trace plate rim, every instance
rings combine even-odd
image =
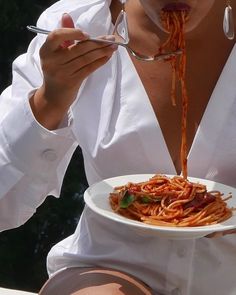
[[[210,233],[229,230],[236,229],[236,225],[223,225],[219,223],[217,224],[205,226],[187,227],[176,227],[152,225],[146,224],[139,221],[134,220],[124,217],[113,211],[109,211],[96,207],[92,200],[90,192],[97,186],[105,182],[109,184],[113,187],[110,182],[116,181],[120,179],[140,177],[148,180],[152,176],[156,175],[155,173],[143,174],[139,174],[130,174],[117,176],[104,179],[93,184],[86,189],[84,193],[84,200],[86,204],[91,210],[100,215],[106,218],[123,224],[130,227],[134,227],[145,230],[149,231],[153,231],[156,233],[160,232],[161,234],[166,233],[168,234],[175,233],[175,237],[179,233],[183,233],[183,236],[187,235],[191,235],[190,239],[191,238],[204,236]],[[191,181],[207,182],[219,185],[236,191],[236,188],[226,185],[222,183],[211,180],[196,177],[188,176],[188,179]],[[179,176],[177,175],[167,174],[163,174],[159,173],[160,175],[164,175],[168,177]],[[106,214],[105,212],[111,213],[113,215]],[[107,201],[109,196],[107,195]],[[105,199],[105,192],[104,197]]]

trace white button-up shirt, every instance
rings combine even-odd
[[[153,173],[176,174],[173,163],[148,97],[131,60],[125,49],[119,48],[108,63],[91,75],[83,84],[74,103],[60,129],[51,132],[43,127],[35,120],[27,100],[42,83],[42,74],[38,52],[40,47],[45,40],[45,36],[39,35],[32,41],[26,54],[17,58],[13,65],[13,84],[3,92],[0,102],[0,230],[19,226],[29,219],[48,194],[59,196],[64,174],[73,152],[78,144],[82,147],[87,178],[90,184],[113,176],[141,173]],[[194,240],[173,240],[151,236],[145,236],[99,216],[86,207],[83,213],[75,233],[52,248],[48,258],[48,269],[51,274],[65,267],[95,265],[115,268],[133,274],[148,284],[160,294],[203,295],[209,294],[222,295],[236,295],[236,235],[212,239],[203,238]],[[231,53],[213,92],[200,124],[188,156],[189,175],[217,181],[236,187],[236,46]],[[39,26],[49,30],[59,26],[62,13],[66,12],[70,13],[78,27],[94,36],[111,33],[112,29],[111,18],[109,9],[110,1],[100,0],[61,0],[43,13],[38,22]]]

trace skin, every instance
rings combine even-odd
[[[56,129],[65,116],[69,108],[74,101],[84,79],[95,71],[109,60],[117,48],[110,45],[100,44],[88,41],[88,35],[77,28],[75,29],[72,19],[68,14],[64,14],[61,21],[62,29],[55,30],[48,37],[40,51],[40,55],[44,79],[42,85],[30,100],[31,107],[35,117],[44,127],[50,130]],[[188,150],[189,150],[212,91],[229,55],[234,43],[226,39],[222,32],[222,19],[225,6],[224,1],[208,0],[181,0],[181,2],[188,4],[191,8],[189,21],[186,25],[186,33],[188,60],[192,62],[187,64],[187,81],[189,97],[189,113],[191,113],[188,124]],[[182,170],[179,155],[181,132],[174,127],[180,126],[181,116],[181,103],[174,107],[170,103],[171,70],[168,63],[163,62],[149,63],[142,63],[131,57],[134,65],[146,91],[161,128],[172,159],[178,173]],[[174,1],[166,0],[129,0],[126,5],[126,11],[128,16],[130,43],[131,48],[144,54],[151,55],[155,54],[163,41],[168,37],[161,25],[159,18],[162,7]],[[122,7],[118,0],[113,0],[111,4],[111,11],[113,23]],[[216,236],[235,233],[236,231],[215,234]],[[85,41],[75,45],[73,40],[80,40]],[[215,50],[220,45],[220,50]],[[214,58],[211,57],[214,51]]]
[[[50,33],[46,41],[43,45],[40,51],[41,64],[44,76],[43,84],[36,92],[30,100],[32,110],[37,120],[45,127],[50,130],[56,129],[65,115],[71,105],[75,99],[78,91],[84,79],[97,69],[106,63],[111,57],[117,47],[113,45],[98,44],[90,41],[86,41],[88,35],[79,29],[74,29],[74,25],[72,19],[68,14],[63,14],[61,23],[63,28],[54,31]],[[74,40],[85,40],[79,44],[74,44]]]
[[[160,0],[159,1],[153,0],[140,0],[141,5],[142,5],[145,12],[148,16],[153,22],[156,25],[162,30],[164,30],[162,26],[160,20],[160,16],[159,18],[162,8],[167,4],[172,2],[179,3],[184,3],[190,6],[191,10],[190,11],[189,17],[190,17],[188,22],[186,26],[186,32],[189,32],[195,29],[200,23],[207,15],[212,7],[215,1],[216,0],[189,0],[185,1],[179,0],[180,1]]]
[[[212,91],[232,48],[233,43],[228,41],[224,36],[222,32],[222,13],[224,9],[224,4],[220,1],[202,1],[194,2],[196,5],[191,13],[195,21],[188,20],[194,30],[190,30],[187,26],[188,32],[186,35],[187,57],[188,59],[186,81],[188,89],[189,101],[189,113],[192,115],[188,118],[187,139],[188,137],[187,148],[189,150]],[[176,130],[175,126],[180,126],[182,110],[180,99],[180,93],[177,93],[177,106],[173,107],[170,101],[171,77],[171,69],[169,64],[165,62],[151,63],[141,63],[134,59],[133,60],[134,65],[147,93],[159,123],[174,164],[178,173],[181,171],[181,166],[179,154],[181,137],[180,127]],[[149,11],[156,9],[156,18],[159,16],[161,7],[158,1],[151,0],[145,1],[135,1],[129,0],[126,6],[128,17],[130,33],[130,46],[143,54],[152,55],[156,53],[159,47],[168,36],[152,19],[155,17],[149,17]],[[202,6],[206,6],[205,2],[208,2],[207,13],[205,16],[196,12],[202,10]],[[218,44],[222,44],[221,50],[215,52]],[[163,5],[172,2],[162,0]],[[191,1],[184,1],[190,5]],[[214,52],[214,58],[212,58],[212,52]],[[134,30],[138,27],[141,30]],[[208,79],[204,79],[207,75]]]
[[[140,281],[133,277],[128,274],[114,270],[110,269],[96,268],[87,268],[76,267],[68,269],[58,272],[53,278],[48,280],[39,293],[39,295],[55,295],[62,294],[85,295],[94,295],[92,294],[101,295],[151,295],[153,294],[150,289],[144,284]]]

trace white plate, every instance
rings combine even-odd
[[[86,190],[84,196],[86,204],[96,213],[109,219],[125,225],[134,230],[145,235],[155,235],[173,239],[184,239],[199,238],[214,232],[229,230],[236,228],[236,214],[235,210],[232,217],[222,223],[208,226],[190,227],[171,227],[151,225],[126,218],[112,211],[109,202],[109,193],[112,192],[115,186],[123,185],[129,182],[135,182],[146,181],[154,175],[152,174],[142,174],[138,175],[129,175],[112,178],[104,180],[93,185]],[[194,182],[198,182],[206,185],[208,190],[217,190],[227,195],[232,192],[233,197],[227,201],[229,207],[236,207],[236,189],[222,184],[207,180],[189,177],[188,179]]]

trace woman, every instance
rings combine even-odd
[[[175,108],[170,104],[171,70],[169,64],[163,61],[148,63],[140,62],[131,57],[125,49],[92,42],[87,40],[88,35],[97,36],[112,34],[113,25],[122,7],[119,1],[91,0],[62,0],[44,12],[37,25],[50,31],[61,26],[71,28],[56,30],[46,38],[40,34],[33,40],[26,55],[19,57],[14,63],[13,85],[1,95],[1,140],[4,144],[1,150],[2,176],[0,211],[2,229],[18,226],[26,221],[49,193],[58,196],[66,167],[77,144],[82,147],[87,178],[90,184],[108,177],[139,173],[179,174],[181,170],[179,153],[181,133],[179,126],[181,121],[181,104],[178,98]],[[48,272],[52,277],[42,290],[40,294],[140,294],[169,294],[196,295],[203,294],[230,295],[236,293],[235,270],[236,260],[235,256],[236,242],[235,233],[210,239],[174,240],[142,235],[132,231],[127,232],[127,227],[105,219],[85,207],[75,234],[53,247],[48,257]],[[233,42],[226,39],[222,31],[222,21],[225,2],[210,0],[183,0],[182,4],[174,0],[175,5],[186,5],[190,8],[189,20],[186,24],[187,56],[187,85],[190,99],[187,141],[189,175],[221,182],[236,187],[236,157],[235,147],[236,101],[235,96],[236,50]],[[129,27],[130,47],[147,55],[154,55],[167,36],[160,22],[160,10],[174,1],[168,0],[129,0],[126,5]],[[86,41],[76,45],[72,42],[77,39]],[[16,116],[21,124],[15,125]],[[65,280],[69,286],[64,285]]]

